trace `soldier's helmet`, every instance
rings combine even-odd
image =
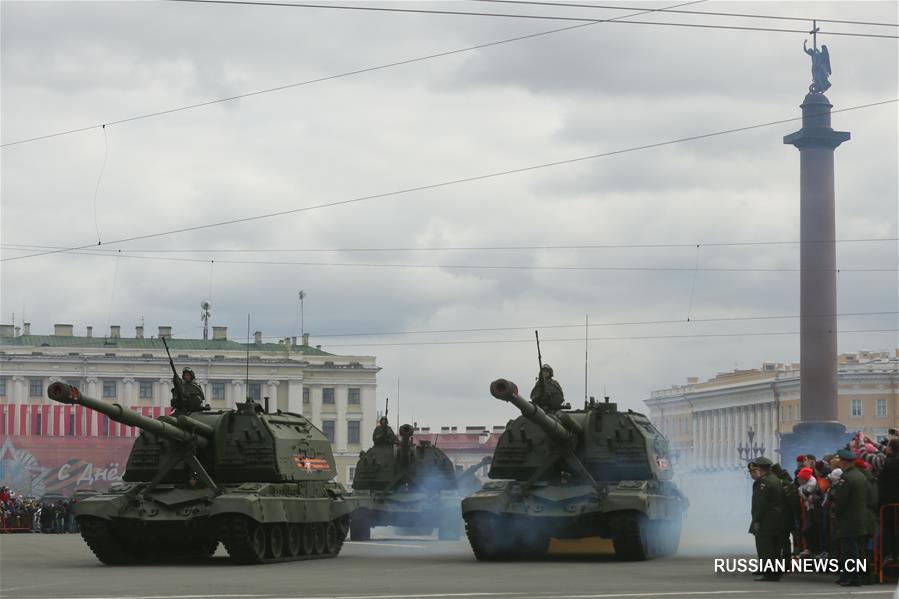
[[[381,417],[379,420],[379,425],[386,426],[387,426],[389,422],[387,417]]]
[[[554,377],[554,372],[552,367],[548,364],[543,364],[541,370],[547,370],[549,373],[550,377]]]
[[[196,376],[192,368],[188,367],[184,367],[182,371],[182,378],[184,378],[184,374],[185,375],[189,373],[191,376],[191,380],[196,380]]]

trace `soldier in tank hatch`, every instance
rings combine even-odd
[[[194,371],[189,367],[185,367],[182,372],[182,377],[173,376],[173,384],[171,406],[176,410],[187,412],[202,411],[205,407],[205,396],[203,390],[197,382]]]
[[[539,375],[538,380],[533,389],[530,396],[534,403],[545,410],[552,411],[560,409],[564,402],[564,395],[560,384],[553,378],[554,372],[552,368],[549,364],[543,364]]]
[[[373,442],[375,446],[391,446],[398,445],[399,443],[398,439],[390,425],[387,417],[382,417],[373,432]]]

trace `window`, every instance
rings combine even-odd
[[[140,381],[139,384],[139,399],[153,399],[153,383],[148,381]]]
[[[256,402],[262,402],[262,385],[259,383],[249,383],[249,397],[253,399]]]
[[[116,381],[104,381],[102,391],[103,398],[116,398]]]
[[[38,378],[31,378],[30,381],[30,397],[42,397],[42,379]]]
[[[110,432],[110,421],[108,416],[103,415],[102,424],[102,428],[101,430],[102,436],[109,436]]]
[[[347,442],[350,444],[360,444],[360,421],[347,421]]]
[[[69,414],[67,428],[66,432],[67,436],[75,436],[75,414]]]
[[[887,417],[887,399],[876,399],[876,417]]]
[[[334,388],[323,388],[322,393],[322,404],[335,404],[335,392]]]
[[[856,418],[862,416],[862,400],[858,399],[852,399],[851,402],[851,417]]]
[[[34,435],[43,435],[43,422],[42,415],[39,411],[35,416],[34,429]]]
[[[351,465],[348,469],[348,479],[347,484],[352,485],[354,479],[356,467]]]
[[[792,422],[793,418],[793,406],[788,404],[787,409],[787,420]]]
[[[302,389],[302,398],[303,404],[309,404],[310,402],[310,390],[307,386]]]
[[[0,396],[6,397],[7,393],[7,379],[5,378],[0,378]]]
[[[212,399],[216,401],[223,401],[225,398],[225,383],[219,382],[213,382],[211,387],[212,389]]]
[[[361,402],[361,389],[357,388],[348,388],[348,404],[353,405],[359,405]]]
[[[335,420],[323,420],[322,423],[322,431],[329,441],[329,442],[334,443],[335,441]]]

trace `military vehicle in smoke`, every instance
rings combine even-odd
[[[108,491],[79,501],[75,514],[83,539],[102,563],[123,564],[157,560],[211,557],[221,541],[233,561],[250,564],[332,557],[338,556],[349,527],[349,515],[355,505],[345,489],[333,480],[336,472],[331,446],[325,435],[301,415],[283,412],[266,413],[262,406],[249,399],[232,410],[179,412],[153,420],[118,405],[83,396],[76,387],[57,382],[48,387],[48,396],[57,402],[81,405],[107,415],[111,420],[142,429],[135,441],[121,482]]]
[[[622,560],[646,560],[675,553],[687,501],[672,481],[673,474],[668,461],[668,442],[643,414],[619,411],[615,403],[590,401],[583,410],[571,410],[567,403],[559,410],[546,410],[519,396],[516,384],[500,378],[490,385],[490,394],[517,407],[522,415],[508,423],[496,447],[487,483],[480,490],[462,501],[462,511],[470,544],[478,560],[537,558],[546,554],[551,538],[572,539],[595,537],[611,538],[617,557]]]
[[[359,508],[351,515],[350,538],[354,540],[370,540],[372,527],[395,526],[413,530],[419,534],[431,534],[434,528],[438,528],[438,538],[442,540],[457,540],[461,537],[462,523],[460,508],[459,480],[468,477],[482,462],[457,475],[452,462],[444,452],[428,441],[413,442],[414,427],[408,424],[400,426],[398,444],[387,440],[377,442],[371,449],[362,452],[355,468],[353,490],[360,503]]]

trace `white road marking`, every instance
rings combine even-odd
[[[344,545],[356,545],[372,547],[387,547],[410,548],[426,548],[426,545],[415,545],[379,542],[358,542],[346,541]],[[433,595],[436,596],[453,596],[451,595]],[[407,597],[415,597],[415,595],[410,595]],[[424,596],[432,596],[430,595],[421,595]]]

